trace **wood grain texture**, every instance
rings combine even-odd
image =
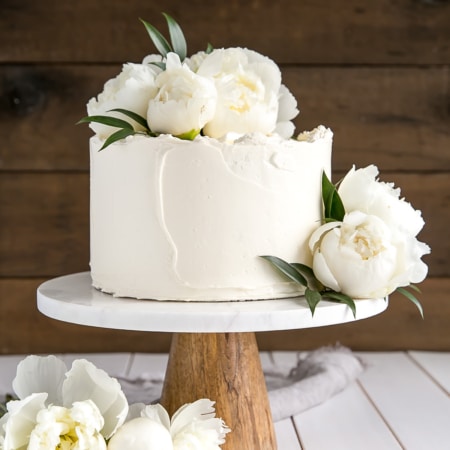
[[[36,291],[39,285],[47,279],[41,278],[34,279],[0,279],[0,354],[30,354],[43,353],[50,354],[69,352],[75,353],[84,352],[155,352],[168,351],[171,338],[170,333],[154,333],[114,330],[76,325],[51,319],[38,312],[36,305]]]
[[[413,171],[441,171],[450,169],[450,146],[449,71],[447,67],[370,68],[366,67],[283,67],[284,82],[297,98],[301,112],[295,121],[298,133],[323,124],[334,130],[333,170],[347,170],[353,164],[360,166],[375,162],[382,170]],[[81,66],[75,65],[53,66],[0,66],[0,100],[0,131],[3,140],[0,149],[0,170],[24,170],[43,171],[54,170],[89,171],[88,139],[91,133],[87,125],[74,126],[76,122],[86,114],[86,102],[101,92],[104,82],[120,72],[120,66]]]
[[[1,62],[25,61],[32,62],[118,62],[141,59],[142,55],[155,52],[139,20],[139,16],[155,24],[160,30],[165,30],[165,23],[160,13],[162,8],[177,19],[185,31],[191,51],[203,50],[208,40],[216,47],[243,46],[255,49],[284,63],[345,64],[447,64],[450,58],[450,5],[447,1],[413,0],[379,0],[375,2],[348,1],[344,3],[321,0],[312,2],[285,0],[276,1],[264,0],[250,2],[235,0],[224,2],[217,0],[207,2],[195,0],[188,2],[167,0],[162,7],[160,1],[136,0],[126,2],[99,0],[81,0],[76,2],[43,0],[36,2],[32,0],[21,1],[3,0],[0,18]]]
[[[214,399],[217,416],[222,418],[232,431],[227,435],[225,444],[220,447],[224,450],[249,449],[256,450],[273,450],[277,448],[269,402],[257,345],[254,333],[175,333],[173,336],[161,400],[162,404],[171,415],[184,404],[203,398]]]
[[[47,276],[89,270],[89,183],[87,174],[48,173],[44,174],[20,173],[3,173],[0,177],[0,192],[1,198],[0,219],[2,226],[0,245],[0,276]]]

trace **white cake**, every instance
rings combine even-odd
[[[421,213],[404,200],[395,184],[379,181],[376,166],[350,170],[337,186],[331,183],[332,132],[323,126],[296,136],[293,120],[299,112],[296,99],[283,83],[280,69],[273,60],[247,48],[207,49],[189,56],[181,28],[166,14],[170,43],[150,24],[143,22],[159,53],[146,56],[141,63],[126,63],[116,77],[107,81],[102,92],[87,102],[88,116],[79,121],[89,124],[95,133],[90,142],[91,168],[91,271],[93,286],[115,296],[166,301],[225,301],[270,299],[304,295],[312,314],[321,299],[347,304],[356,317],[355,299],[385,297],[397,290],[422,309],[414,293],[404,289],[425,279],[428,267],[420,258],[431,250],[416,238],[424,224]]]
[[[332,132],[322,126],[311,132],[302,134],[297,140],[259,134],[246,135],[232,143],[202,136],[188,142],[165,134],[158,137],[131,136],[100,151],[103,141],[96,137],[91,138],[91,273],[94,286],[116,296],[163,300],[210,301],[267,299],[301,295],[301,285],[289,282],[259,256],[276,255],[287,260],[311,264],[311,253],[308,248],[308,238],[321,221],[321,178],[323,170],[330,176]]]

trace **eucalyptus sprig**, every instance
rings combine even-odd
[[[187,57],[187,43],[180,25],[167,13],[162,13],[166,20],[169,32],[170,42],[163,35],[155,26],[140,18],[140,20],[144,25],[153,43],[163,59],[163,62],[151,62],[150,64],[155,65],[164,71],[166,67],[164,60],[170,52],[176,53],[179,57],[182,63]],[[205,51],[206,54],[209,54],[215,49],[209,42]]]
[[[316,278],[312,269],[305,265],[298,263],[289,263],[278,257],[265,255],[261,257],[269,262],[288,278],[292,281],[305,287],[305,298],[313,316],[317,305],[320,301],[325,299],[333,302],[346,304],[351,310],[356,319],[356,306],[354,300],[350,297],[342,293],[334,291],[326,287]]]
[[[403,287],[398,287],[395,291],[404,296],[412,302],[417,308],[422,318],[423,319],[424,319],[424,315],[423,308],[420,302],[414,294]],[[420,289],[416,286],[412,284],[406,287],[409,288],[419,293],[421,293]]]
[[[187,53],[187,46],[183,31],[179,25],[171,16],[166,13],[162,13],[166,20],[168,26],[170,38],[170,43],[156,27],[142,19],[140,19],[144,25],[154,45],[164,59],[170,51],[177,54],[182,62],[186,59]],[[154,62],[151,64],[155,64],[163,70],[165,70],[165,62]]]
[[[118,112],[132,119],[143,127],[145,131],[138,131],[134,129],[133,125],[125,120],[113,116],[97,115],[84,117],[77,122],[78,124],[94,122],[113,127],[118,128],[119,130],[110,135],[105,141],[100,150],[104,149],[111,144],[132,135],[139,134],[144,134],[153,137],[157,135],[151,131],[147,121],[145,118],[131,111],[120,108],[116,108],[108,111],[109,112]]]

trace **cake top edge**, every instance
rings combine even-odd
[[[288,142],[293,144],[298,143],[312,144],[320,142],[332,142],[333,136],[332,130],[320,124],[319,126],[309,131],[304,131],[297,136],[287,140],[276,134],[267,135],[257,132],[242,135],[230,133],[218,139],[213,137],[198,135],[191,141],[185,141],[177,138],[170,134],[159,134],[158,136],[152,137],[141,133],[128,136],[113,145],[119,145],[142,141],[149,139],[156,142],[166,142],[171,141],[173,145],[177,143],[185,143],[190,142],[194,143],[206,142],[216,146],[239,145],[257,146],[268,145],[286,145]],[[104,144],[105,140],[98,135],[94,135],[90,139],[97,146]]]

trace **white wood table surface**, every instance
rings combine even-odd
[[[416,450],[450,450],[450,353],[409,351],[411,352],[370,352],[358,353],[368,366],[357,381],[348,386],[345,390],[323,403],[288,419],[275,423],[275,427],[279,450],[393,450],[397,449]],[[115,354],[60,355],[69,366],[73,359],[84,357],[113,376],[132,378],[147,372],[164,375],[168,356],[164,354],[113,353]],[[11,384],[18,363],[24,356],[0,356],[0,395],[11,391]],[[262,353],[263,367],[277,362],[295,365],[298,355],[294,352]]]

